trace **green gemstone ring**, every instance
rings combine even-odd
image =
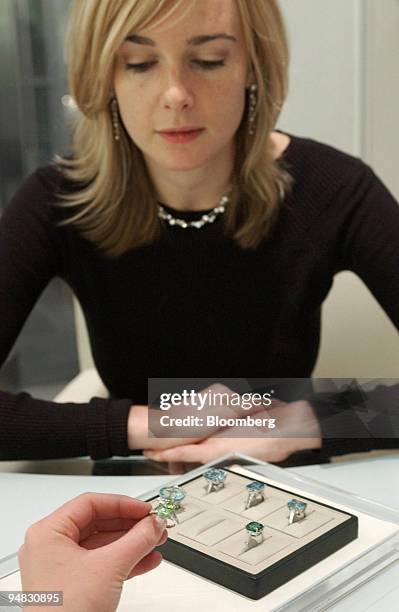
[[[252,547],[254,545],[260,544],[264,539],[263,534],[264,526],[262,523],[255,521],[250,521],[245,527],[247,533],[249,537],[247,542],[248,546]]]
[[[149,514],[156,514],[167,521],[166,527],[169,528],[176,526],[179,522],[176,512],[177,508],[175,503],[171,500],[160,498],[158,504]]]

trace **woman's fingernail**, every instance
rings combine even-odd
[[[166,527],[167,523],[166,519],[163,518],[157,515],[154,515],[154,520],[158,528],[163,531]]]

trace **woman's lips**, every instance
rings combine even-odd
[[[159,132],[159,135],[167,141],[175,144],[184,143],[190,142],[196,139],[205,129],[202,128],[198,130],[189,131],[185,132]]]

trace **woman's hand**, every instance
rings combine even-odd
[[[191,427],[168,426],[167,430],[161,426],[159,420],[160,416],[165,415],[171,418],[181,418],[189,416],[198,417],[199,415],[206,421],[207,414],[215,414],[215,407],[206,402],[198,412],[198,401],[197,404],[190,405],[180,404],[171,406],[168,411],[162,411],[149,408],[144,405],[136,405],[131,407],[128,419],[128,444],[130,449],[142,449],[161,450],[182,445],[196,445],[206,438],[224,429],[217,426],[195,426]],[[206,398],[206,394],[220,394],[224,401],[217,409],[218,417],[229,418],[254,414],[262,410],[262,407],[254,406],[250,407],[243,412],[240,406],[230,404],[230,400],[234,392],[225,385],[216,383],[199,392]],[[184,438],[179,435],[183,430],[185,434]]]
[[[51,514],[33,525],[27,530],[24,543],[18,553],[23,591],[63,591],[64,609],[70,612],[109,612],[116,610],[121,594],[124,580],[151,570],[158,566],[162,559],[161,553],[152,550],[167,540],[166,522],[155,515],[148,516],[152,504],[122,495],[86,493],[71,500]],[[53,610],[53,607],[44,607],[40,610]]]
[[[128,419],[128,445],[131,450],[138,449],[151,449],[162,450],[171,447],[175,447],[181,444],[193,444],[200,441],[206,436],[200,437],[186,437],[182,438],[173,436],[165,438],[155,437],[150,436],[148,424],[149,423],[150,409],[145,405],[135,405],[130,408]]]
[[[257,413],[255,418],[275,418],[276,430],[269,430],[256,427],[241,427],[227,428],[196,444],[187,444],[161,451],[148,450],[143,453],[150,458],[159,461],[199,463],[206,463],[215,459],[228,452],[237,451],[270,462],[279,462],[288,458],[292,453],[302,450],[320,448],[322,443],[321,431],[313,409],[308,402],[303,400],[289,403],[277,403],[270,410]]]

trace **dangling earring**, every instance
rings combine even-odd
[[[112,99],[111,106],[112,122],[113,126],[114,138],[117,141],[121,140],[120,139],[120,132],[119,125],[118,110],[117,101],[115,97]]]
[[[252,135],[255,133],[254,125],[255,117],[255,110],[257,103],[257,90],[258,88],[256,82],[249,87],[250,94],[249,98],[248,125],[249,123],[249,134]]]

